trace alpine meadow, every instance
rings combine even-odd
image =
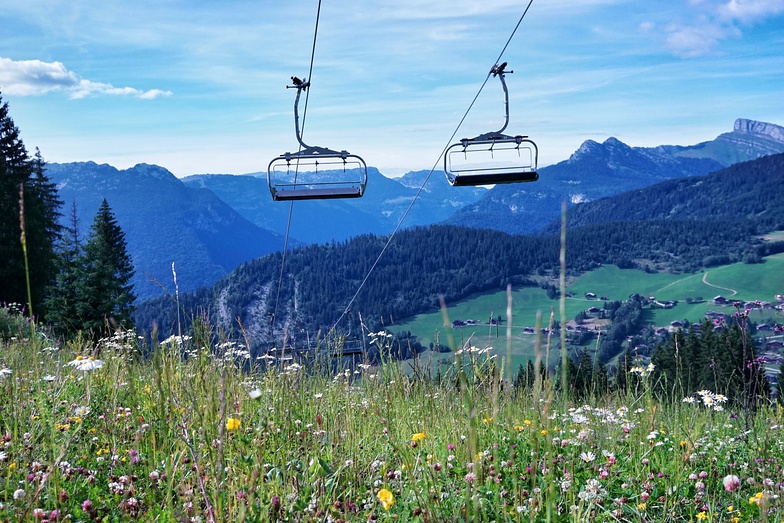
[[[782,1],[546,2],[409,1],[288,3],[111,3],[0,1],[0,301],[0,522],[357,523],[769,523],[784,522],[784,85]]]

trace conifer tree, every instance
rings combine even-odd
[[[20,188],[24,199],[25,243],[27,247],[32,304],[35,312],[43,317],[44,311],[36,306],[43,303],[46,292],[54,274],[54,244],[59,233],[59,209],[61,205],[56,189],[45,174],[45,164],[39,151],[32,160],[20,137],[19,132],[10,115],[8,104],[0,98],[0,261],[0,301],[23,303],[28,302],[24,256],[21,239]]]
[[[47,298],[47,321],[54,326],[57,333],[69,337],[77,332],[82,327],[77,307],[78,303],[78,288],[84,277],[82,249],[76,201],[73,200],[68,216],[68,224],[64,228],[57,250],[56,266],[57,270],[53,287]]]
[[[77,312],[84,330],[91,332],[93,336],[98,336],[105,331],[130,326],[135,297],[130,281],[134,274],[133,264],[128,253],[124,234],[105,198],[94,219],[89,236],[84,248],[83,263],[84,277],[77,289]]]

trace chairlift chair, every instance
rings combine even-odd
[[[323,147],[309,146],[303,142],[300,130],[298,108],[301,93],[309,87],[310,82],[292,76],[293,85],[286,88],[297,88],[297,93],[294,108],[296,137],[300,145],[300,151],[295,153],[287,152],[273,159],[268,165],[267,180],[273,200],[280,201],[351,198],[358,198],[363,195],[367,184],[367,167],[365,161],[360,157],[344,150],[338,151]]]
[[[509,97],[504,75],[513,71],[505,71],[506,63],[495,65],[490,72],[499,78],[503,87],[505,103],[505,123],[499,131],[486,133],[473,138],[465,138],[447,148],[444,157],[444,169],[447,179],[452,186],[471,186],[538,181],[537,165],[538,161],[538,149],[535,143],[526,136],[522,135],[511,136],[503,134],[509,122]]]

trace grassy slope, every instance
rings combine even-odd
[[[588,291],[613,300],[623,300],[633,293],[654,296],[659,300],[678,300],[679,304],[671,309],[654,309],[646,312],[646,319],[657,326],[665,326],[676,320],[700,321],[707,310],[719,310],[731,314],[735,310],[731,307],[717,307],[710,302],[716,294],[735,300],[754,300],[773,301],[776,294],[784,293],[784,253],[765,258],[765,263],[755,265],[737,264],[712,268],[696,274],[647,274],[634,269],[623,270],[613,266],[606,266],[582,275],[567,288],[575,296],[567,300],[566,317],[569,321],[581,310],[594,305],[601,306],[602,302],[582,298]],[[498,328],[485,325],[468,326],[458,329],[444,329],[442,312],[417,315],[411,320],[395,324],[392,330],[407,330],[418,336],[424,345],[437,341],[448,344],[448,334],[453,334],[458,346],[470,338],[471,344],[478,347],[493,346],[499,356],[506,356],[506,322]],[[543,326],[547,325],[551,309],[555,310],[555,320],[559,319],[559,301],[548,299],[544,290],[537,288],[524,288],[513,291],[513,336],[511,353],[513,370],[533,356],[535,336],[523,333],[523,327],[535,325],[537,312],[541,311]],[[506,318],[507,297],[505,292],[495,292],[481,295],[453,304],[447,304],[449,321],[472,319],[486,322],[490,316]],[[753,313],[752,319],[756,321],[773,316],[780,319],[784,316],[778,310]],[[706,299],[704,303],[688,304],[684,301],[688,297]],[[703,276],[710,285],[736,290],[737,294],[703,283]],[[441,359],[450,357],[442,354]]]

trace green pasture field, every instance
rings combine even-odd
[[[709,309],[732,314],[736,310],[731,306],[718,306],[711,303],[714,297],[720,295],[732,301],[762,301],[775,302],[775,294],[784,294],[784,253],[765,258],[762,264],[735,264],[707,269],[693,274],[646,273],[635,269],[622,269],[609,265],[587,273],[574,280],[566,289],[574,295],[566,300],[566,320],[572,320],[579,311],[594,306],[603,307],[603,300],[585,298],[586,292],[612,300],[624,300],[634,293],[655,297],[657,301],[678,300],[678,305],[670,309],[646,309],[646,321],[655,326],[667,326],[674,320],[701,321]],[[448,321],[472,319],[482,323],[453,329],[444,326],[443,314],[439,312],[421,314],[407,321],[394,324],[393,331],[411,331],[426,347],[431,343],[451,344],[448,336],[453,336],[455,347],[467,344],[482,348],[492,346],[499,357],[507,355],[507,294],[504,290],[478,295],[458,303],[447,303]],[[537,312],[542,314],[541,325],[547,327],[552,310],[560,321],[559,300],[550,300],[541,288],[526,287],[512,290],[512,324],[511,353],[513,370],[534,356],[536,335],[524,333],[523,328],[536,326]],[[773,318],[781,322],[784,316],[780,310],[753,311],[751,317],[755,322]],[[445,361],[451,358],[449,354],[434,355],[425,353],[424,357]],[[500,316],[504,320],[500,326],[487,325],[488,319]],[[686,304],[686,298],[699,298],[704,299],[702,303]],[[553,339],[550,348],[557,351],[559,340]]]

